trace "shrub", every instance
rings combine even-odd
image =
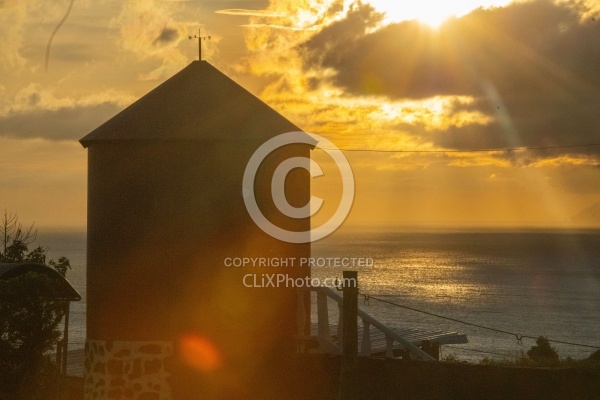
[[[527,356],[532,360],[541,363],[557,363],[559,360],[559,356],[555,348],[551,347],[549,342],[547,338],[541,336],[536,339],[536,345],[532,346],[527,352]]]
[[[591,354],[588,359],[588,360],[593,361],[600,362],[600,350],[597,350]]]

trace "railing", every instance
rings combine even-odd
[[[343,339],[343,298],[337,293],[328,287],[313,287],[298,292],[298,310],[297,317],[298,327],[299,351],[332,354],[341,354]],[[394,358],[394,347],[396,343],[409,352],[413,358],[429,361],[436,361],[434,358],[409,341],[396,333],[368,314],[359,309],[357,315],[362,320],[363,328],[359,356],[369,356],[373,354],[370,330],[372,326],[384,334],[386,344],[385,355],[390,358]],[[317,335],[306,335],[307,326],[309,330],[312,323],[310,315],[308,319],[304,304],[305,296],[313,291],[317,293]],[[328,298],[336,302],[339,309],[339,319],[335,337],[331,335],[329,321]],[[316,342],[316,346],[309,345],[311,341]]]

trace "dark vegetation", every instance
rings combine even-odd
[[[532,346],[526,353],[529,358],[535,362],[552,364],[559,362],[559,356],[555,348],[551,347],[549,342],[547,338],[541,336],[536,339],[536,345]]]
[[[11,399],[27,400],[56,398],[59,371],[55,362],[48,354],[54,350],[61,333],[59,325],[65,313],[65,301],[49,300],[58,298],[57,288],[52,278],[33,272],[7,279],[0,279],[0,400]],[[16,214],[9,214],[5,212],[0,227],[0,263],[12,263],[33,262],[50,265],[64,277],[71,265],[66,257],[60,257],[57,261],[51,260],[46,264],[47,249],[39,246],[30,251],[29,246],[36,240],[37,232],[33,224],[25,229],[21,224]]]
[[[372,357],[359,357],[355,399],[360,400],[559,400],[600,400],[600,367],[584,365],[562,367],[529,367],[441,362],[430,362],[415,360],[391,359]],[[327,400],[339,400],[341,356],[315,355],[297,355],[260,366],[252,376],[240,376],[239,385],[249,391],[242,397],[246,399]],[[193,399],[202,398],[205,391],[200,383],[202,378],[197,371],[192,371],[187,375],[178,371],[173,377],[175,383],[199,385],[187,396],[174,396],[175,399]],[[223,384],[223,395],[210,396],[211,399],[233,399],[230,385]]]
[[[536,344],[526,351],[520,351],[510,358],[509,356],[498,358],[487,357],[480,360],[480,365],[507,366],[541,368],[556,368],[577,367],[596,368],[600,375],[600,350],[593,351],[587,359],[561,358],[555,348],[551,346],[550,341],[545,337],[541,336],[536,339]],[[460,359],[453,355],[449,355],[442,358],[442,361],[450,363],[461,363]]]
[[[481,364],[489,365],[529,367],[555,367],[557,368],[583,366],[592,367],[596,366],[600,373],[600,349],[594,352],[588,358],[580,360],[567,357],[562,359],[555,348],[551,346],[549,340],[545,337],[541,336],[536,339],[536,344],[526,351],[521,351],[511,358],[493,359],[495,358],[484,358],[481,362]]]

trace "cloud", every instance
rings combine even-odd
[[[272,12],[267,10],[260,10],[238,9],[221,9],[214,12],[218,14],[241,16],[248,16],[269,17],[284,17],[284,14]]]
[[[55,110],[37,110],[25,113],[14,113],[0,118],[0,136],[24,139],[29,138],[44,138],[54,140],[77,140],[84,136],[95,128],[109,119],[122,109],[116,105],[110,102],[83,106],[63,107]]]
[[[246,28],[252,28],[256,29],[263,28],[267,28],[277,30],[298,31],[302,32],[319,30],[320,26],[315,26],[307,28],[301,27],[294,27],[272,24],[244,24],[243,27]]]
[[[545,79],[558,78],[562,83],[580,85],[588,78],[599,85],[600,79],[594,72],[599,55],[596,44],[600,39],[597,34],[600,28],[597,24],[581,24],[578,11],[565,5],[560,6],[544,0],[518,3],[502,8],[480,9],[444,25],[437,31],[413,21],[391,24],[364,35],[365,29],[376,25],[376,21],[368,22],[375,15],[371,6],[357,2],[345,19],[335,22],[307,41],[304,45],[307,67],[316,65],[334,68],[337,72],[335,83],[355,93],[384,94],[393,97],[423,98],[438,95],[479,95],[485,82],[491,82],[499,89],[527,89],[538,90],[549,83]],[[583,76],[578,81],[575,72]]]
[[[336,48],[345,48],[380,28],[383,16],[370,6],[359,2],[345,6],[339,1],[297,1],[294,8],[288,2],[286,10],[281,2],[273,2],[268,10],[289,15],[281,19],[252,18],[253,25],[263,24],[260,28],[246,31],[247,45],[253,52],[245,67],[253,74],[266,76],[271,80],[260,93],[261,98],[304,129],[324,136],[346,149],[403,150],[435,150],[440,148],[432,142],[435,132],[452,127],[464,127],[470,125],[487,125],[494,119],[475,108],[471,96],[437,96],[429,98],[390,98],[357,92],[352,93],[332,85],[337,72],[332,68],[323,68],[321,56],[329,56]],[[369,164],[369,168],[394,170],[401,169],[425,168],[432,164],[457,162],[458,155],[446,156],[442,154],[377,153],[375,162]],[[460,166],[507,164],[500,154],[461,156]],[[308,62],[299,55],[306,56],[309,51],[314,68],[307,67]],[[292,29],[300,29],[295,34]]]
[[[337,66],[341,61],[338,57],[342,56],[347,45],[352,45],[366,35],[368,31],[374,29],[382,22],[384,15],[378,12],[371,6],[367,4],[358,3],[354,3],[346,15],[344,19],[334,22],[322,30],[300,46],[300,51],[304,50],[308,55],[307,60],[309,64],[314,64],[328,66]]]
[[[4,70],[11,70],[25,66],[25,59],[20,53],[23,40],[24,27],[23,27],[25,19],[27,15],[27,3],[7,0],[0,3],[0,64]]]
[[[375,95],[393,99],[424,99],[436,96],[467,96],[474,100],[469,103],[457,103],[452,112],[472,111],[485,114],[490,123],[448,126],[431,132],[420,131],[414,134],[425,136],[437,146],[454,149],[515,147],[520,146],[558,146],[600,142],[600,75],[596,72],[600,61],[600,24],[583,17],[591,10],[582,3],[576,7],[567,2],[557,3],[538,0],[513,4],[504,8],[479,9],[461,18],[452,20],[436,31],[412,21],[388,25],[369,32],[378,23],[377,16],[368,5],[357,3],[347,17],[332,23],[298,47],[303,55],[305,72],[330,71],[319,81],[330,83],[355,96]],[[578,147],[556,151],[563,154],[600,155],[600,147]],[[536,156],[545,157],[540,151]]]
[[[179,36],[179,34],[177,30],[172,28],[165,27],[160,33],[159,35],[153,42],[154,45],[165,45],[173,42],[177,40]]]
[[[54,140],[78,140],[117,113],[134,99],[130,96],[115,92],[107,92],[90,96],[76,100],[68,98],[56,98],[49,92],[41,90],[39,86],[31,84],[20,91],[14,99],[0,103],[0,137],[16,138],[20,139],[39,138]]]
[[[9,74],[35,70],[44,65],[44,56],[49,44],[49,38],[52,36],[50,64],[54,58],[62,59],[62,54],[60,50],[64,50],[67,45],[90,47],[89,41],[80,40],[91,32],[98,32],[98,26],[104,22],[96,9],[94,14],[96,18],[92,20],[88,19],[85,23],[79,23],[71,17],[61,26],[56,25],[66,16],[65,11],[68,6],[68,2],[55,2],[39,0],[7,0],[0,3],[0,70],[4,70]],[[78,0],[74,7],[77,11],[79,21],[87,16],[86,12],[90,5],[90,0]],[[73,35],[73,31],[79,28],[83,28]],[[60,27],[60,33],[56,34],[56,29]],[[103,34],[102,39],[107,39]]]
[[[197,23],[177,20],[173,15],[171,2],[164,2],[157,0],[132,0],[123,3],[120,14],[112,20],[111,25],[119,30],[120,36],[120,44],[123,49],[134,54],[141,60],[159,60],[162,64],[151,72],[139,75],[143,79],[161,79],[184,67],[189,60],[185,54],[178,48],[178,44],[187,37],[187,32],[192,26],[197,30]]]
[[[257,15],[249,17],[249,23],[245,25],[245,39],[247,48],[250,54],[238,69],[242,69],[254,75],[272,76],[277,75],[285,75],[290,76],[302,74],[301,61],[297,52],[297,46],[309,39],[318,30],[344,15],[345,8],[343,0],[297,0],[284,2],[276,1],[271,1],[265,11],[269,15],[268,17]]]

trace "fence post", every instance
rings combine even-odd
[[[343,329],[342,358],[340,388],[340,400],[355,400],[359,398],[358,389],[358,340],[357,323],[358,301],[358,282],[357,271],[343,271]]]

